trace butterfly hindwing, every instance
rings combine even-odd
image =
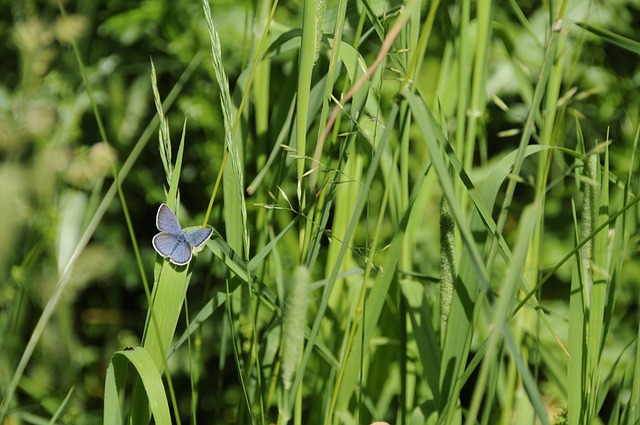
[[[173,264],[181,266],[185,265],[189,263],[192,257],[192,248],[190,244],[186,240],[178,243],[171,256],[170,260]]]
[[[155,249],[162,257],[166,258],[171,256],[173,251],[175,250],[178,243],[178,240],[176,235],[166,232],[160,232],[153,237],[152,242]]]

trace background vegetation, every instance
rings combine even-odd
[[[152,413],[155,423],[394,423],[639,423],[638,280],[638,177],[640,6],[636,1],[472,2],[366,1],[210,2],[169,2],[84,1],[69,3],[4,1],[0,37],[0,213],[0,423],[148,423]],[[157,207],[166,201],[185,226],[213,225],[214,236],[188,267],[174,267],[157,256],[151,245]]]

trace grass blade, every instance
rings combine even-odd
[[[172,423],[161,374],[158,370],[154,361],[148,351],[141,347],[115,352],[108,367],[105,382],[105,395],[103,424],[108,425],[117,425],[123,423],[122,410],[119,402],[118,393],[124,389],[124,382],[122,378],[126,373],[126,369],[130,363],[135,368],[148,398],[153,418],[157,424],[168,424]]]
[[[605,40],[622,48],[637,54],[640,55],[640,43],[636,41],[610,31],[600,27],[584,22],[577,22],[576,25],[604,39]]]

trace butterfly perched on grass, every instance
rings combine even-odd
[[[211,236],[213,232],[213,228],[207,227],[188,232],[184,231],[175,215],[167,205],[163,203],[159,207],[156,218],[156,224],[157,228],[160,232],[153,237],[152,243],[155,250],[164,258],[168,258],[170,262],[176,265],[181,266],[188,264],[192,258],[192,249],[201,247]]]

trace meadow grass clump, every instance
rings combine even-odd
[[[78,10],[76,16],[46,4],[40,18],[31,6],[14,3],[11,43],[0,47],[3,56],[17,59],[0,63],[5,78],[0,89],[0,236],[0,270],[7,278],[0,288],[0,384],[0,423],[98,423],[343,424],[636,423],[639,403],[637,288],[639,98],[634,84],[639,50],[632,12],[623,4],[581,6],[571,2],[524,6],[511,2],[333,2],[304,0],[298,5],[269,2],[223,4],[204,0],[202,4],[150,2]],[[188,261],[169,262],[152,249],[159,204],[166,204],[188,231],[211,226],[212,235]],[[157,149],[147,144],[157,134]]]

